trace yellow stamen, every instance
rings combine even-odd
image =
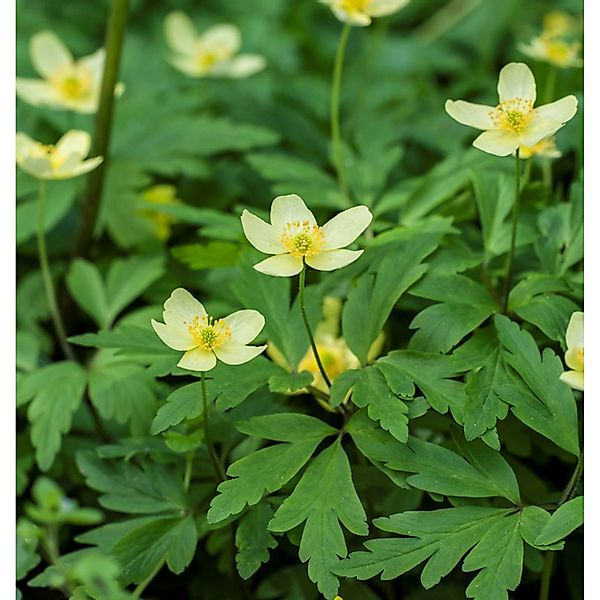
[[[521,133],[532,119],[533,113],[533,102],[530,100],[525,100],[521,98],[514,98],[500,103],[494,110],[489,113],[492,120],[495,126],[506,131],[517,133]]]
[[[340,9],[350,13],[357,12],[364,12],[368,7],[371,4],[372,0],[340,0]]]
[[[281,235],[280,240],[283,246],[292,256],[301,257],[309,257],[314,255],[321,251],[324,241],[323,233],[320,227],[307,221],[294,221],[286,224],[284,233]]]
[[[198,347],[204,350],[213,350],[223,345],[231,336],[231,331],[224,319],[215,320],[211,317],[206,315],[201,318],[194,316],[188,328],[189,331]]]
[[[37,144],[30,149],[29,154],[30,158],[43,158],[49,161],[53,169],[59,168],[65,161],[65,157],[54,145]]]
[[[83,98],[90,93],[93,83],[92,73],[86,66],[75,63],[62,66],[50,77],[50,82],[59,93],[64,100],[78,100]]]

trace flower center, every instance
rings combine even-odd
[[[548,58],[550,59],[559,65],[564,65],[576,58],[581,45],[577,42],[570,43],[562,39],[549,35],[542,35],[541,39]]]
[[[70,64],[59,68],[51,78],[52,85],[56,88],[63,99],[68,100],[76,100],[80,99],[88,94],[92,87],[93,79],[92,74],[88,68],[82,65]]]
[[[293,221],[286,224],[284,232],[279,238],[283,246],[292,256],[301,257],[305,257],[312,256],[320,252],[324,242],[323,232],[319,226],[308,221]]]
[[[44,145],[46,144],[37,144],[32,147],[29,153],[30,158],[35,159],[43,159],[48,160],[52,168],[56,169],[62,165],[65,161],[65,156],[52,144]]]
[[[533,113],[533,102],[530,100],[525,100],[521,98],[514,98],[509,100],[501,102],[494,110],[490,112],[490,116],[495,126],[506,131],[517,133],[521,133],[532,119]]]
[[[224,319],[220,319],[216,320],[212,317],[206,315],[201,318],[194,316],[188,329],[194,341],[198,347],[204,350],[213,350],[223,345],[231,336],[231,331]]]
[[[583,370],[584,360],[584,349],[582,348],[578,348],[576,351],[577,357],[580,362],[582,366],[582,370]]]
[[[339,8],[349,13],[358,12],[364,12],[368,7],[371,4],[372,0],[340,0],[340,6]]]

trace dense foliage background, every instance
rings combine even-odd
[[[525,58],[516,47],[540,32],[545,13],[557,9],[581,16],[581,1],[414,0],[399,13],[351,31],[343,78],[341,112],[350,187],[357,203],[369,205],[375,217],[371,232],[358,243],[367,250],[358,262],[334,273],[309,272],[307,298],[312,324],[321,321],[325,295],[343,301],[340,333],[364,366],[334,385],[332,402],[354,389],[347,415],[328,412],[303,390],[307,377],[293,373],[309,346],[295,298],[297,279],[268,277],[251,269],[261,256],[244,238],[239,218],[243,207],[264,216],[276,194],[300,194],[321,223],[345,208],[329,157],[329,112],[333,62],[342,26],[325,6],[313,0],[177,1],[132,0],[119,78],[126,90],[117,101],[106,181],[94,240],[81,258],[72,255],[85,199],[85,177],[48,184],[46,236],[62,313],[78,362],[64,361],[49,319],[36,250],[37,181],[17,170],[17,402],[18,586],[24,598],[124,598],[160,568],[143,592],[143,598],[331,598],[338,592],[345,600],[460,598],[481,568],[481,591],[468,594],[481,600],[537,597],[546,549],[562,538],[534,543],[570,479],[579,454],[582,396],[559,381],[570,313],[583,309],[582,69],[560,69]],[[493,157],[470,147],[476,132],[453,121],[443,109],[446,98],[495,103],[498,70],[510,61],[526,61],[535,74],[542,103],[573,93],[579,98],[579,114],[556,135],[563,156],[550,164],[534,157],[525,168],[513,290],[507,318],[499,315],[514,189],[514,159]],[[162,344],[149,326],[174,288],[190,289],[214,316],[255,307],[268,322],[258,341],[276,345],[292,374],[265,355],[237,368],[219,364],[209,375],[212,435],[225,468],[246,456],[228,495],[218,486],[203,444],[199,382],[176,365],[179,355]],[[242,32],[242,50],[265,56],[267,69],[243,80],[188,78],[168,64],[162,21],[174,9],[183,10],[202,29],[222,21],[236,24]],[[109,3],[17,1],[17,74],[35,77],[27,46],[32,34],[53,30],[78,57],[103,45]],[[17,129],[50,144],[71,128],[93,131],[95,117],[34,107],[18,100]],[[578,528],[555,553],[551,598],[582,598],[582,533]],[[443,537],[464,517],[432,517],[428,511],[488,506],[491,516],[470,543]],[[423,566],[433,552],[465,545],[454,564],[489,530],[496,533],[461,567]],[[358,554],[340,565],[334,553],[344,554],[343,534],[349,552],[364,551],[363,541],[389,537],[403,543],[388,547],[369,545],[382,567],[360,571]],[[178,202],[149,203],[147,190],[158,184],[174,185]],[[287,497],[303,518],[279,517],[269,533],[266,526]],[[266,479],[289,468],[294,459],[300,465],[281,486]],[[366,367],[368,349],[383,331],[376,364]],[[186,462],[193,461],[191,486],[183,490]],[[424,511],[421,516],[376,520],[407,511]],[[552,98],[544,98],[549,77],[557,76]],[[385,561],[392,581],[378,578]],[[263,447],[280,447],[266,457]]]

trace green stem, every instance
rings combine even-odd
[[[193,450],[186,453],[186,458],[184,478],[184,488],[187,493],[190,485],[193,467],[194,452]]]
[[[164,565],[166,561],[166,555],[156,566],[148,576],[148,577],[141,582],[135,589],[131,595],[135,598],[140,598],[142,594],[146,588],[154,578],[160,571]]]
[[[550,551],[545,551],[544,561],[541,582],[540,592],[539,596],[539,600],[548,600],[549,595],[550,583],[552,574],[552,570],[554,558],[554,552]]]
[[[73,350],[67,341],[65,330],[58,306],[54,287],[50,271],[47,253],[45,235],[45,212],[46,190],[46,181],[40,179],[39,193],[38,216],[38,229],[37,233],[38,251],[41,271],[48,305],[52,318],[56,334],[63,353],[70,360],[76,360]]]
[[[101,86],[98,110],[96,116],[93,142],[91,151],[91,155],[104,157],[103,163],[97,168],[89,173],[87,180],[86,199],[82,212],[82,220],[75,246],[75,254],[79,256],[85,256],[94,232],[102,194],[105,174],[107,166],[112,123],[115,93],[129,6],[129,0],[113,0],[108,20],[105,38],[106,59]]]
[[[335,59],[333,75],[331,101],[331,131],[333,160],[343,200],[349,205],[351,205],[343,161],[343,153],[341,139],[339,114],[340,112],[340,96],[343,65],[345,52],[350,31],[350,24],[345,24],[342,30]]]
[[[306,328],[310,343],[317,365],[324,380],[329,389],[331,387],[331,382],[325,370],[318,352],[316,344],[310,325],[306,311],[304,296],[305,287],[306,265],[303,258],[303,267],[300,273],[298,297],[303,320]]]
[[[583,471],[583,451],[579,457],[574,471],[567,485],[564,490],[558,503],[558,507],[570,500],[573,496],[576,490],[582,475]]]
[[[203,419],[204,439],[210,459],[216,474],[221,481],[225,481],[226,477],[221,466],[218,461],[214,448],[210,440],[209,431],[209,426],[208,405],[206,385],[206,376],[204,370],[201,373],[201,384],[203,408]]]
[[[515,156],[515,200],[512,215],[512,223],[511,244],[507,259],[506,272],[506,283],[503,308],[503,313],[507,312],[509,296],[512,286],[513,266],[513,262],[516,239],[518,219],[520,199],[520,151],[518,147]]]
[[[431,17],[417,28],[415,32],[416,36],[426,43],[431,44],[449,31],[481,4],[482,0],[451,0],[439,10]]]

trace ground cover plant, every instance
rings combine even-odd
[[[17,390],[17,598],[118,600],[136,598],[351,600],[582,598],[583,447],[583,174],[582,5],[581,1],[454,0],[256,0],[252,2],[121,0],[58,3],[17,1]]]

